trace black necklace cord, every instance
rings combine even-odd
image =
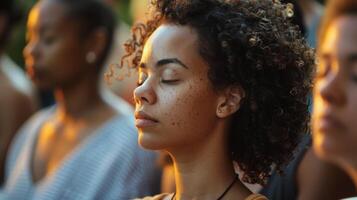
[[[217,200],[221,200],[228,192],[236,182],[238,179],[238,173],[234,178],[232,182],[230,184],[225,190],[217,199]],[[175,195],[176,197],[176,192],[174,192],[173,197],[172,195],[171,200],[176,200]]]

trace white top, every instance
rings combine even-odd
[[[34,144],[39,133],[39,129],[43,123],[54,111],[54,106],[38,113],[27,122],[21,129],[15,139],[11,147],[6,165],[6,182],[1,195],[6,195],[6,199],[17,200],[55,200],[59,199],[74,200],[114,200],[126,200],[140,196],[151,195],[159,191],[160,172],[156,165],[156,155],[152,152],[145,151],[138,146],[137,139],[137,132],[134,126],[134,121],[132,115],[125,115],[121,114],[117,116],[105,123],[92,134],[83,141],[63,160],[61,165],[53,172],[35,184],[32,179],[31,168],[31,155],[33,154]]]

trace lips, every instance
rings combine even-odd
[[[29,66],[27,68],[26,66],[26,70],[28,75],[31,79],[33,79],[35,75],[35,71],[33,66]]]
[[[143,111],[136,111],[135,114],[135,119],[136,117],[135,124],[137,128],[140,128],[151,127],[157,125],[159,121],[152,117],[148,114]]]
[[[346,130],[346,126],[339,120],[331,115],[322,115],[321,118],[320,116],[316,122],[317,124],[317,130],[321,133],[329,134],[332,133],[342,133]]]

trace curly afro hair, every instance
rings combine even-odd
[[[290,159],[302,133],[307,133],[309,129],[309,117],[307,97],[311,89],[314,60],[314,52],[305,42],[297,26],[292,25],[290,18],[294,15],[292,4],[283,4],[276,0],[157,0],[152,2],[154,10],[152,18],[145,23],[134,25],[132,37],[125,45],[126,53],[121,62],[121,68],[128,63],[131,68],[136,68],[140,61],[144,44],[156,28],[164,23],[168,23],[191,27],[198,33],[200,54],[207,62],[209,66],[208,76],[217,91],[228,86],[237,85],[243,88],[246,95],[239,110],[234,114],[228,142],[233,161],[236,161],[243,173],[242,180],[246,182],[264,184],[274,166],[279,172]]]

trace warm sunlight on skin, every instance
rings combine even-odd
[[[351,15],[347,15],[338,18],[330,24],[322,43],[321,43],[318,54],[319,58],[314,89],[314,99],[313,126],[314,148],[320,157],[326,160],[336,163],[345,168],[351,168],[351,166],[357,169],[356,149],[357,141],[357,46],[357,16]]]
[[[221,121],[216,116],[216,107],[218,95],[214,90],[210,81],[207,76],[208,70],[208,66],[198,52],[197,35],[191,27],[183,26],[177,26],[168,24],[164,24],[157,28],[147,41],[144,47],[143,54],[139,68],[139,86],[135,89],[134,94],[136,101],[136,112],[142,112],[140,118],[136,120],[136,124],[139,130],[139,143],[145,148],[154,149],[180,148],[183,146],[192,147],[206,144],[205,140],[209,140],[207,134],[211,135],[212,130],[215,130]],[[202,127],[196,124],[206,124]],[[153,118],[147,121],[146,118]]]
[[[27,26],[28,30],[33,30],[33,27],[38,23],[40,15],[40,10],[38,4],[31,9],[28,19]],[[33,57],[25,57],[26,69],[27,72],[30,78],[34,76],[34,70],[33,65],[34,67],[34,62]],[[26,40],[29,41],[29,38],[32,37],[39,37],[35,35],[32,35],[35,33],[27,31],[29,32],[26,33]]]
[[[335,49],[334,45],[335,45],[336,38],[338,37],[338,32],[336,28],[330,28],[326,34],[325,37],[323,45],[321,45],[321,49],[320,56],[325,53],[321,51],[327,50],[325,49],[331,50]],[[320,154],[323,154],[323,149],[325,146],[324,141],[325,143],[324,137],[325,137],[317,128],[314,135],[315,151]],[[325,103],[321,97],[320,95],[315,95],[314,98],[314,111],[313,120],[317,120],[318,116],[317,115],[325,109]],[[322,73],[324,73],[324,61],[321,57],[320,61],[316,74],[318,75]],[[321,85],[324,80],[320,80],[316,79],[315,93],[317,93],[318,88],[320,84]],[[334,65],[330,65],[333,67],[331,69],[335,74],[338,69],[335,63]],[[334,55],[337,52],[333,52]],[[317,124],[320,121],[316,121]]]
[[[54,119],[44,124],[41,130],[41,136],[38,141],[38,153],[45,156],[48,154],[48,147],[54,144],[49,141],[59,141],[57,140],[66,141],[56,149],[56,152],[65,152],[68,148],[68,144],[72,144],[77,143],[80,141],[81,134],[87,125],[82,121],[67,119],[63,118],[65,117],[64,113],[58,113],[57,115],[59,120]],[[58,166],[58,162],[62,161],[61,159],[50,159],[46,171],[50,173],[55,170]],[[56,155],[52,155],[52,158],[56,158]],[[62,124],[66,124],[65,126]]]
[[[29,15],[27,24],[28,28],[33,28],[38,21],[40,16],[39,17],[40,13],[40,7],[38,5],[34,6],[31,10],[31,11]]]

